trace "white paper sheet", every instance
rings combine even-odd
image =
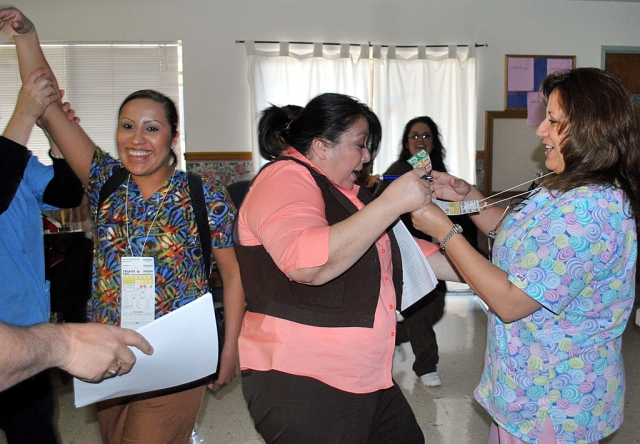
[[[403,290],[401,312],[433,290],[437,284],[437,280],[422,251],[401,220],[394,226],[393,231],[399,246],[402,255],[403,277]]]
[[[132,371],[125,375],[107,379],[100,383],[88,383],[74,378],[75,404],[77,408],[111,398],[140,393],[172,387],[191,382],[215,373],[218,359],[218,338],[213,303],[211,294],[207,293],[196,300],[136,330],[150,342],[154,349],[153,355],[149,356],[132,347],[137,359]]]

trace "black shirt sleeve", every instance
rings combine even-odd
[[[80,205],[83,195],[83,189],[82,184],[69,165],[64,159],[58,159],[51,157],[53,164],[54,176],[45,189],[43,196],[43,201],[48,204],[60,208],[72,208]]]
[[[27,148],[0,135],[0,215],[8,208],[12,201],[24,176],[24,172],[31,156]]]

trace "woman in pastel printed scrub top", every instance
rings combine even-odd
[[[490,435],[490,443],[595,443],[619,429],[623,419],[625,380],[621,349],[621,337],[633,307],[637,251],[636,221],[640,210],[640,147],[637,121],[629,92],[619,80],[607,72],[593,68],[581,68],[549,75],[543,82],[540,93],[548,112],[536,131],[545,147],[546,168],[553,172],[515,210],[503,212],[503,208],[488,208],[471,217],[486,235],[493,229],[497,233],[492,251],[492,264],[480,256],[461,236],[453,235],[446,244],[446,253],[468,283],[490,307],[485,367],[474,397],[495,419]],[[437,206],[431,204],[413,213],[414,225],[437,239],[443,239],[452,228],[452,223]],[[479,191],[462,180],[434,172],[434,194],[448,200],[470,200],[483,198]]]

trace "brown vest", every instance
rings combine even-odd
[[[372,245],[354,265],[341,275],[322,285],[316,286],[301,284],[290,280],[278,267],[262,245],[252,246],[243,246],[238,242],[237,225],[234,229],[234,246],[240,268],[248,311],[266,314],[302,324],[323,327],[373,327],[375,311],[380,291],[380,264],[376,246]],[[311,173],[322,193],[325,204],[325,215],[330,226],[348,218],[358,211],[354,204],[334,186],[327,178],[297,159],[282,156],[274,161],[294,161],[306,167]],[[402,286],[402,265],[400,251],[391,228],[386,230],[391,240],[391,248],[393,268],[393,280],[396,293],[397,306],[401,306]],[[372,195],[362,186],[357,198],[366,204],[372,201]],[[272,164],[267,164],[263,169],[267,168]]]

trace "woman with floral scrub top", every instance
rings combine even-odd
[[[169,98],[155,91],[143,90],[129,95],[120,107],[116,135],[119,161],[98,148],[77,124],[69,121],[60,106],[50,106],[42,118],[45,127],[88,192],[95,234],[95,253],[92,297],[89,302],[89,318],[92,322],[128,326],[140,320],[122,307],[121,271],[130,262],[141,263],[150,267],[148,272],[156,290],[149,295],[151,303],[142,323],[152,321],[192,301],[208,291],[200,238],[193,210],[186,173],[177,170],[174,150],[178,142],[178,117],[175,105]],[[206,381],[197,381],[184,386],[101,402],[98,406],[98,417],[103,443],[188,443],[204,396]],[[214,391],[229,383],[238,371],[238,351],[237,342],[244,310],[244,299],[238,266],[232,244],[232,228],[236,212],[224,188],[212,180],[203,179],[204,197],[211,233],[211,248],[224,284],[225,341],[220,358],[218,377],[210,386]],[[16,41],[20,70],[23,75],[39,68],[45,68],[54,82],[54,77],[42,53],[34,25],[16,9],[0,11],[9,20],[13,29],[6,30]],[[130,173],[124,182],[97,208],[100,191],[109,177],[124,166]]]
[[[620,81],[609,73],[593,68],[582,68],[553,74],[544,79],[540,92],[548,113],[536,132],[546,148],[546,166],[552,173],[516,209],[488,208],[471,217],[484,234],[495,233],[491,264],[474,251],[462,236],[450,235],[445,252],[468,283],[490,308],[485,367],[474,397],[494,418],[489,443],[595,443],[619,429],[623,419],[625,384],[621,337],[633,306],[637,251],[636,221],[640,210],[640,138],[630,94]],[[445,174],[434,173],[434,194],[448,200],[475,200],[483,197],[479,191],[465,182]],[[431,204],[413,214],[414,225],[438,239],[444,239],[453,227],[439,207]]]

